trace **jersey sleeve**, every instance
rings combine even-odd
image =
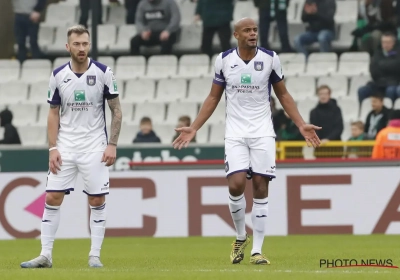
[[[284,75],[283,75],[281,63],[278,55],[274,52],[272,67],[272,71],[270,76],[270,80],[271,84],[274,84],[283,80],[284,79]]]
[[[112,71],[108,66],[107,69],[104,75],[104,95],[107,100],[112,99],[118,97],[119,93],[118,92],[118,88],[117,81]]]
[[[214,67],[215,69],[215,75],[213,81],[213,83],[221,86],[225,88],[226,84],[225,78],[223,72],[222,53],[217,56]]]
[[[48,93],[47,100],[48,103],[54,105],[61,105],[61,99],[58,88],[56,79],[53,73],[52,73],[50,77]]]

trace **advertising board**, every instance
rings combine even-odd
[[[298,234],[400,234],[400,167],[358,167],[356,168],[317,168],[277,169],[277,178],[270,183],[269,198],[268,235],[280,236]],[[110,194],[107,198],[107,211],[108,215],[106,236],[144,236],[167,237],[204,236],[234,236],[234,231],[228,207],[228,189],[224,169],[218,170],[185,170],[112,172],[110,180]],[[37,238],[40,234],[40,226],[44,202],[46,180],[47,172],[27,173],[0,173],[0,239],[29,238]],[[79,176],[73,193],[66,196],[61,209],[61,222],[56,238],[89,238],[89,211],[86,195],[82,192],[83,184]],[[252,199],[251,181],[246,188],[247,202],[247,230],[251,234],[251,216]]]

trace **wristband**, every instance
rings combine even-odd
[[[56,148],[58,147],[53,147],[48,150],[50,151],[58,149]]]

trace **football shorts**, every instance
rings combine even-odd
[[[275,178],[276,170],[276,149],[275,138],[271,137],[262,137],[258,138],[225,138],[225,168],[226,176],[239,172],[247,172],[250,178],[252,174],[263,176],[271,178]]]
[[[101,161],[104,152],[82,153],[66,153],[61,153],[61,158],[62,162],[61,169],[57,171],[57,174],[54,174],[49,171],[47,179],[46,192],[65,192],[66,194],[74,190],[78,173],[81,174],[83,180],[84,186],[83,192],[90,196],[101,196],[109,193],[110,184],[109,183],[109,169],[105,164],[107,163]]]

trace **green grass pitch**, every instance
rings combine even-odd
[[[183,279],[187,280],[196,279],[277,279],[281,280],[294,279],[400,279],[400,269],[376,268],[371,267],[330,269],[320,268],[319,263],[320,258],[331,259],[344,258],[355,259],[393,259],[393,265],[400,266],[400,236],[392,235],[374,235],[362,236],[340,235],[320,235],[310,236],[266,237],[263,249],[272,263],[267,266],[257,266],[249,264],[250,244],[246,250],[245,260],[240,265],[233,265],[229,263],[229,255],[233,238],[215,238],[203,237],[181,238],[106,238],[102,249],[102,261],[105,268],[90,269],[87,264],[87,256],[91,240],[56,240],[53,255],[53,269],[23,269],[19,267],[20,262],[36,257],[40,249],[40,240],[22,240],[0,241],[0,280],[44,280],[48,279],[57,280],[80,280],[159,279]]]

